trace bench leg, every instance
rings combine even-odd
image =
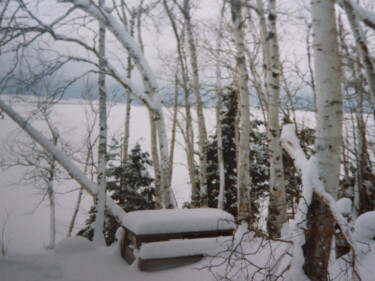
[[[148,266],[147,267],[148,263],[147,260],[143,260],[139,258],[138,261],[138,267],[140,271],[146,271]]]

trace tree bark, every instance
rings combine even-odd
[[[170,208],[175,206],[171,196],[170,183],[169,175],[170,171],[168,141],[167,134],[162,106],[158,94],[158,84],[154,75],[141,50],[133,38],[123,26],[119,24],[118,20],[104,9],[100,9],[98,6],[94,5],[90,2],[75,0],[61,0],[64,2],[71,2],[75,7],[80,9],[93,17],[104,25],[127,51],[131,57],[141,76],[144,87],[144,93],[139,92],[132,84],[129,80],[120,75],[106,60],[106,65],[111,73],[115,76],[118,81],[131,90],[134,95],[139,98],[152,113],[152,118],[157,130],[157,134],[159,142],[160,166],[161,185],[162,195],[162,208]]]
[[[250,154],[249,156],[250,134],[250,109],[248,83],[248,75],[246,65],[244,35],[242,25],[243,22],[241,9],[242,9],[240,0],[231,0],[231,10],[233,26],[233,31],[235,39],[236,52],[236,60],[239,77],[239,87],[240,91],[239,106],[239,111],[240,115],[238,153],[237,181],[238,197],[238,219],[241,221],[247,221],[250,227],[252,224],[252,217],[250,201],[250,195],[251,181],[249,164]]]
[[[191,194],[192,192],[191,201],[193,206],[196,206],[197,200],[198,202],[199,192],[195,177],[194,145],[194,135],[192,123],[192,118],[190,106],[190,94],[188,86],[188,82],[189,78],[187,73],[186,64],[184,60],[184,56],[183,43],[179,34],[178,31],[175,18],[171,10],[168,5],[166,0],[163,0],[164,7],[170,20],[174,34],[176,39],[179,65],[181,69],[182,83],[184,94],[185,123],[185,142],[186,146],[185,150],[187,155],[187,160],[190,183],[191,183]]]
[[[219,177],[219,186],[218,205],[218,209],[224,209],[225,181],[225,169],[223,149],[222,130],[221,113],[220,115],[222,95],[221,74],[220,60],[221,56],[221,48],[223,36],[223,23],[225,8],[225,2],[223,2],[221,10],[220,19],[218,30],[216,50],[216,111],[217,133],[217,153],[218,157]]]
[[[276,23],[276,0],[269,0],[269,13],[268,17],[269,23],[268,29],[265,22],[265,17],[261,16],[261,27],[264,52],[264,62],[266,73],[266,87],[268,94],[268,106],[267,110],[268,114],[267,135],[269,144],[270,156],[270,198],[268,210],[268,216],[267,225],[268,233],[271,238],[280,238],[282,227],[287,220],[286,213],[286,200],[285,187],[284,172],[280,142],[279,107],[280,109],[280,77],[281,71],[279,50]],[[264,14],[263,4],[261,0],[257,0],[258,12],[262,15]]]
[[[99,59],[99,63],[100,69],[98,81],[99,97],[99,135],[98,158],[98,182],[99,188],[96,200],[96,214],[94,228],[94,233],[93,242],[99,246],[105,246],[104,232],[103,234],[104,227],[106,188],[107,181],[106,180],[107,149],[107,114],[106,103],[107,101],[105,85],[105,76],[103,72],[105,67],[104,59]],[[105,58],[105,28],[103,23],[99,22],[99,53],[101,58]],[[99,0],[99,7],[104,9],[105,2],[104,0]]]
[[[131,97],[131,93],[127,90],[125,90],[125,99],[126,107],[124,125],[124,136],[122,146],[122,169],[123,169],[120,181],[121,188],[125,188],[126,183],[125,172],[127,162],[128,158],[129,142],[130,123],[131,109],[131,104],[132,100]],[[135,17],[135,13],[130,13],[130,18],[129,23],[125,22],[125,25],[129,32],[132,37],[134,36]],[[128,79],[130,79],[132,75],[133,65],[132,60],[130,55],[128,55],[127,60],[127,69],[126,74]]]
[[[56,244],[56,212],[55,195],[53,183],[55,179],[56,166],[56,162],[53,156],[49,156],[49,167],[47,179],[47,190],[48,198],[50,205],[50,239],[48,247],[50,249],[54,249]],[[52,141],[55,147],[57,145],[59,139],[59,135],[57,129],[53,128],[47,118],[49,117],[45,116],[48,126],[52,135]]]
[[[352,31],[356,42],[357,51],[363,66],[365,75],[366,77],[373,107],[375,110],[375,74],[374,67],[370,53],[368,49],[365,34],[353,10],[347,2],[343,2],[342,5],[345,11]]]
[[[341,73],[337,37],[336,19],[335,10],[335,0],[329,0],[323,1],[315,0],[311,0],[311,5],[313,28],[313,43],[315,74],[315,81],[317,105],[317,114],[316,112],[317,125],[315,145],[319,169],[318,173],[326,192],[336,199],[339,184],[340,168],[340,160],[342,145],[342,110]],[[328,280],[328,269],[329,255],[334,227],[333,218],[328,206],[321,198],[314,195],[308,211],[307,219],[306,242],[303,248],[305,259],[305,263],[303,267],[306,274],[312,281],[323,280]]]
[[[208,207],[207,180],[207,134],[205,122],[205,118],[203,112],[203,108],[201,96],[199,86],[199,82],[198,63],[195,43],[194,39],[190,13],[190,0],[184,0],[183,13],[185,18],[187,33],[188,44],[190,53],[190,58],[192,69],[192,87],[195,99],[196,104],[196,108],[198,127],[199,161],[200,159],[199,172],[200,196],[200,207]]]

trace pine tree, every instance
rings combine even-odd
[[[222,134],[225,176],[224,210],[237,217],[237,181],[236,158],[236,151],[235,130],[238,105],[237,104],[238,92],[230,89],[223,94],[222,107],[221,113],[222,117]],[[269,160],[268,162],[269,152],[266,133],[259,128],[264,125],[262,121],[255,120],[251,122],[250,139],[250,155],[249,159],[250,171],[250,175],[252,179],[251,202],[255,223],[257,220],[257,215],[259,215],[260,199],[268,196],[269,192]],[[210,136],[207,149],[208,167],[208,183],[209,207],[216,207],[219,190],[219,172],[217,156],[217,144],[216,135]]]
[[[114,139],[110,148],[107,172],[107,192],[117,204],[123,208],[127,212],[149,209],[155,209],[155,189],[153,185],[154,181],[148,171],[152,164],[149,154],[142,151],[141,146],[137,143],[131,151],[128,158],[125,168],[121,165],[121,155],[120,142]],[[112,244],[115,240],[115,233],[119,226],[120,226],[113,216],[106,212],[104,227],[104,234],[107,245]],[[86,221],[86,225],[77,235],[86,237],[91,240],[93,236],[93,231],[92,224],[95,220],[95,209],[93,205],[90,211],[90,218]],[[127,180],[121,187],[122,177]]]
[[[224,206],[224,210],[229,212],[235,216],[237,216],[237,187],[236,154],[235,129],[237,110],[237,100],[238,92],[230,88],[229,91],[224,92],[222,96],[222,108],[220,113],[222,117],[222,141],[224,162],[225,178]],[[216,134],[210,137],[207,147],[207,161],[208,159],[207,172],[208,178],[207,182],[209,205],[211,207],[217,207],[217,199],[219,192],[219,171],[217,153],[217,143]]]
[[[224,210],[237,217],[237,192],[236,151],[235,130],[237,111],[237,104],[238,92],[232,89],[227,90],[223,92],[222,101],[222,107],[221,112],[222,124],[223,150],[225,167],[225,185]],[[261,203],[266,201],[269,194],[269,174],[270,170],[268,141],[263,121],[257,120],[251,121],[250,140],[250,155],[249,159],[250,169],[250,174],[252,179],[251,202],[255,223],[259,220]],[[294,218],[295,208],[300,197],[301,185],[301,180],[300,175],[294,166],[293,161],[290,157],[287,152],[283,150],[282,158],[285,171],[285,179],[287,202],[287,207],[290,218]],[[216,134],[209,137],[207,149],[208,170],[208,187],[209,207],[216,208],[219,190],[219,171],[217,153],[217,143]],[[315,131],[309,128],[302,128],[298,133],[302,148],[307,156],[312,155],[314,143],[313,138]],[[284,120],[287,124],[290,120]]]

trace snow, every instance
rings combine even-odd
[[[216,249],[221,249],[232,238],[224,237],[220,237],[218,238],[205,238],[197,239],[175,240],[160,242],[149,243],[143,244],[139,252],[139,257],[143,259],[166,258],[172,257],[191,256],[197,255],[206,254],[210,252],[210,256],[214,254],[212,251]]]
[[[222,210],[206,208],[202,208],[200,209],[183,209],[153,210],[137,211],[126,214],[123,218],[123,226],[124,226],[135,234],[147,234],[170,233],[176,233],[196,231],[208,231],[234,229],[235,226],[234,221],[234,217],[230,214]]]
[[[55,253],[64,254],[70,254],[73,252],[83,252],[87,251],[92,250],[94,246],[93,245],[90,241],[85,238],[81,237],[71,237],[69,238],[65,238],[59,242],[56,246],[54,250]]]
[[[85,175],[81,169],[77,167],[65,153],[59,148],[54,145],[47,139],[24,118],[9,106],[0,98],[0,109],[2,110],[12,119],[34,140],[38,143],[55,158],[58,163],[66,170],[68,174],[80,184],[89,194],[93,195],[97,194],[98,190],[98,186],[94,183]],[[115,204],[111,198],[107,196],[107,202],[111,203],[107,205],[109,211],[117,218],[121,218],[125,212],[122,208]]]
[[[363,242],[368,242],[375,243],[375,211],[371,211],[363,214],[359,216],[355,222],[355,236],[358,241]]]
[[[348,216],[349,215],[352,213],[352,203],[351,199],[347,198],[342,198],[338,200],[336,204],[337,207],[339,212],[344,216]]]
[[[279,260],[276,264],[274,272],[279,273],[287,269],[291,257],[284,253],[290,253],[290,244],[277,242],[270,248],[264,244],[275,242],[263,241],[263,247],[259,239],[252,237],[241,239],[242,235],[247,232],[247,228],[241,228],[242,233],[237,233],[232,247],[237,250],[232,256],[234,269],[229,273],[225,262],[221,267],[219,264],[229,258],[229,251],[224,252],[212,260],[208,257],[195,264],[151,273],[139,272],[136,263],[130,267],[121,257],[117,245],[111,247],[97,248],[81,238],[64,239],[76,199],[78,185],[73,180],[57,187],[57,242],[56,249],[46,251],[43,244],[48,241],[48,215],[46,203],[42,203],[36,211],[32,212],[41,197],[36,194],[35,187],[20,184],[14,185],[22,175],[24,169],[16,168],[0,173],[0,226],[6,210],[11,213],[5,235],[11,240],[7,255],[0,258],[0,281],[100,281],[104,280],[119,281],[190,281],[203,280],[207,281],[220,280],[218,276],[228,275],[227,280],[265,280],[263,273],[268,271],[261,271],[251,266],[250,262],[260,267],[269,265],[269,259]],[[58,103],[54,108],[53,119],[61,129],[61,136],[79,148],[85,133],[85,109],[88,105],[69,102],[69,104]],[[190,197],[187,169],[185,163],[185,154],[182,145],[177,144],[173,181],[174,193],[180,205]],[[133,107],[132,114],[130,147],[138,141],[147,151],[149,148],[147,110],[143,107]],[[358,263],[362,281],[373,281],[375,274],[375,243],[365,243]],[[124,105],[113,105],[109,114],[110,136],[118,136],[122,133]],[[17,127],[7,116],[0,123],[0,143],[5,140]],[[343,277],[334,280],[352,280],[344,270],[343,261],[339,260],[330,270],[332,280],[342,271]],[[77,228],[82,224],[92,201],[87,195],[80,212]],[[33,109],[33,105],[22,101],[13,107],[24,116]],[[205,112],[209,130],[214,128],[214,113],[207,108]],[[298,120],[311,119],[305,123],[311,125],[314,121],[313,114],[298,111]],[[42,131],[41,122],[34,120],[30,122]],[[203,269],[208,264],[218,265],[211,273],[208,268]],[[178,135],[179,144],[183,142],[182,136]],[[368,222],[365,218],[364,230]],[[262,115],[253,110],[254,114]],[[245,255],[239,255],[240,250]],[[235,262],[243,264],[237,266]],[[43,253],[34,253],[43,250]],[[122,230],[118,231],[119,236]],[[369,219],[371,224],[371,214]]]
[[[137,265],[129,266],[121,257],[118,251],[117,245],[110,247],[100,247],[88,246],[92,243],[74,238],[70,238],[60,242],[57,246],[55,250],[46,252],[42,254],[20,255],[11,255],[0,258],[0,280],[4,281],[99,281],[107,280],[114,281],[157,281],[174,280],[185,281],[204,280],[211,281],[215,280],[212,275],[208,270],[202,271],[192,270],[193,267],[202,267],[205,261],[188,266],[180,267],[172,270],[168,270],[157,272],[150,274],[138,271]]]

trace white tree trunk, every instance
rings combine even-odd
[[[353,250],[357,247],[352,230],[346,219],[338,210],[336,205],[336,201],[330,194],[326,192],[323,181],[319,176],[319,164],[317,159],[314,155],[308,159],[303,151],[295,134],[294,126],[290,124],[284,126],[282,131],[281,138],[282,145],[294,161],[295,167],[301,172],[302,184],[302,197],[298,205],[295,221],[292,223],[289,235],[292,239],[293,243],[291,254],[292,254],[292,259],[290,263],[290,280],[296,281],[305,280],[327,280],[328,276],[327,268],[326,268],[331,246],[330,241],[326,241],[327,237],[319,236],[317,230],[313,228],[309,228],[314,221],[317,228],[326,227],[328,232],[333,225],[333,221],[329,222],[327,227],[326,220],[327,213],[332,217],[340,228],[346,240]],[[315,209],[324,202],[323,212],[315,211],[320,217],[313,216],[311,209]],[[316,253],[313,257],[307,254],[314,252],[315,249]],[[324,271],[316,271],[316,267],[321,269]],[[320,201],[317,204],[317,197]],[[312,249],[306,248],[306,245]],[[284,253],[289,250],[285,249]],[[279,261],[281,259],[274,259]]]
[[[97,114],[93,109],[93,105],[91,102],[90,105],[91,109],[94,114],[94,119],[91,124],[87,128],[87,134],[85,142],[86,152],[84,164],[84,174],[87,175],[90,167],[90,176],[91,174],[90,180],[93,181],[94,179],[94,174],[93,169],[94,165],[93,148],[95,144],[96,144],[98,140],[98,136],[92,140],[93,132],[96,124]],[[71,236],[75,223],[81,203],[83,194],[83,187],[81,186],[78,194],[76,203],[73,214],[68,227],[67,237],[71,237]],[[89,91],[93,89],[89,88],[86,90]]]
[[[98,182],[99,188],[96,200],[96,214],[94,226],[94,233],[93,242],[98,246],[105,246],[104,229],[105,212],[106,186],[107,183],[106,178],[107,149],[107,118],[106,101],[107,103],[105,84],[105,76],[103,72],[104,71],[105,63],[101,58],[99,62],[100,69],[98,81],[99,97],[99,135],[98,158]],[[105,26],[99,21],[99,54],[103,59],[105,56]],[[104,0],[99,0],[99,7],[104,8]]]
[[[47,246],[50,250],[55,248],[56,240],[56,215],[55,194],[53,184],[55,177],[56,166],[56,162],[54,158],[50,155],[49,164],[49,168],[47,182],[47,190],[48,198],[50,206],[50,238],[49,245]],[[53,146],[57,146],[59,135],[56,129],[53,128],[47,120],[48,125],[52,135]]]
[[[198,63],[195,43],[194,40],[193,31],[190,14],[190,0],[184,0],[184,14],[186,23],[188,44],[190,53],[190,58],[192,69],[192,84],[193,92],[195,97],[198,128],[199,136],[198,134],[200,169],[199,177],[200,189],[200,199],[201,207],[208,207],[207,180],[207,134],[201,96],[199,86],[199,82]]]
[[[268,117],[267,134],[269,143],[270,155],[270,196],[267,225],[269,235],[274,238],[279,238],[281,234],[281,230],[284,223],[287,219],[286,214],[286,199],[285,188],[284,171],[282,157],[282,152],[280,144],[280,129],[279,120],[280,98],[280,77],[281,71],[279,50],[276,23],[276,0],[269,0],[269,27],[266,39],[269,42],[264,42],[264,46],[266,55],[268,95]],[[257,2],[261,5],[261,1]]]
[[[124,126],[124,136],[122,146],[122,166],[123,172],[121,176],[121,181],[120,185],[123,189],[124,188],[126,183],[125,174],[124,170],[125,171],[128,158],[129,142],[130,121],[131,105],[132,100],[131,97],[131,93],[127,90],[125,90],[125,96],[126,108]],[[125,25],[128,29],[131,36],[134,36],[135,17],[135,13],[131,13],[131,18],[129,22],[130,23]],[[129,80],[131,79],[133,66],[131,57],[132,56],[128,55],[127,62],[127,77]]]
[[[364,8],[352,0],[337,0],[337,2],[341,3],[341,2],[349,8],[358,18],[360,20],[366,25],[371,28],[375,30],[375,13]]]
[[[224,209],[225,181],[225,175],[224,160],[223,149],[222,130],[221,113],[220,115],[222,94],[220,59],[221,57],[221,48],[223,36],[223,23],[225,8],[225,2],[223,2],[221,11],[219,24],[218,29],[217,41],[216,50],[216,100],[217,98],[216,105],[216,111],[217,133],[217,152],[218,156],[219,176],[219,184],[218,207],[220,209]]]
[[[188,81],[189,79],[186,66],[184,59],[185,56],[180,36],[177,27],[175,17],[168,5],[167,1],[163,0],[163,4],[171,23],[174,34],[176,39],[179,65],[181,69],[182,82],[182,86],[184,91],[184,95],[185,123],[185,132],[184,137],[186,146],[185,150],[187,155],[187,160],[189,176],[191,187],[192,194],[191,199],[193,207],[197,201],[198,193],[199,193],[195,179],[195,173],[194,150],[194,135],[192,123],[192,117],[190,107],[190,103],[189,99],[190,95],[188,85]]]
[[[130,122],[131,104],[132,100],[130,94],[127,90],[125,93],[126,110],[125,114],[124,129],[124,136],[122,146],[122,167],[125,171],[126,164],[128,159],[129,141]],[[125,185],[126,178],[125,180],[124,175],[122,175],[121,180],[122,181],[121,186]]]
[[[153,114],[153,119],[156,124],[157,132],[159,143],[160,162],[161,172],[161,189],[163,194],[162,205],[163,208],[169,208],[175,206],[171,196],[169,173],[169,154],[167,133],[164,119],[164,115],[162,111],[162,106],[158,94],[158,85],[151,69],[144,57],[142,51],[127,30],[120,24],[117,19],[104,9],[100,9],[97,5],[93,5],[91,1],[85,0],[59,0],[62,2],[69,2],[93,17],[100,22],[110,31],[123,47],[127,50],[139,72],[142,78],[144,85],[144,93],[141,93],[134,88],[129,80],[121,75],[112,67],[108,61],[106,62],[109,69],[117,78],[137,96]]]
[[[341,74],[337,35],[335,7],[335,0],[329,0],[323,1],[317,0],[311,0],[311,5],[313,29],[313,42],[315,77],[316,99],[317,112],[316,115],[317,122],[315,146],[317,161],[318,176],[322,183],[322,190],[327,193],[333,201],[337,198],[337,192],[339,184],[340,168],[340,161],[342,145],[342,113]],[[304,271],[309,278],[313,281],[317,281],[328,280],[328,268],[331,244],[334,231],[334,227],[333,216],[329,206],[325,200],[317,194],[314,194],[308,209],[307,220],[306,242],[303,248],[303,253],[305,257]]]
[[[173,171],[174,155],[175,146],[176,142],[176,138],[177,124],[178,120],[177,119],[179,106],[178,102],[179,92],[179,85],[178,70],[177,70],[175,78],[175,89],[173,105],[172,129],[171,135],[170,160],[169,162],[171,163],[170,168],[170,179],[172,180]],[[177,67],[178,69],[178,64]]]
[[[333,0],[321,1],[312,0],[311,5],[313,21],[313,46],[314,56],[315,78],[317,101],[317,115],[316,113],[317,125],[316,140],[315,145],[320,167],[320,174],[328,192],[336,199],[339,182],[340,166],[340,160],[342,145],[342,116],[343,112],[342,105],[341,80],[341,72],[337,38],[336,18]]]
[[[249,158],[250,142],[250,109],[248,83],[248,75],[246,67],[245,48],[244,35],[242,25],[241,0],[231,0],[231,8],[233,27],[233,31],[235,39],[237,68],[239,76],[239,86],[240,90],[239,107],[240,118],[239,131],[238,156],[237,179],[237,184],[238,194],[237,198],[238,202],[238,219],[248,221],[251,226],[252,220],[251,215],[250,195],[251,181],[249,165],[250,157]]]

